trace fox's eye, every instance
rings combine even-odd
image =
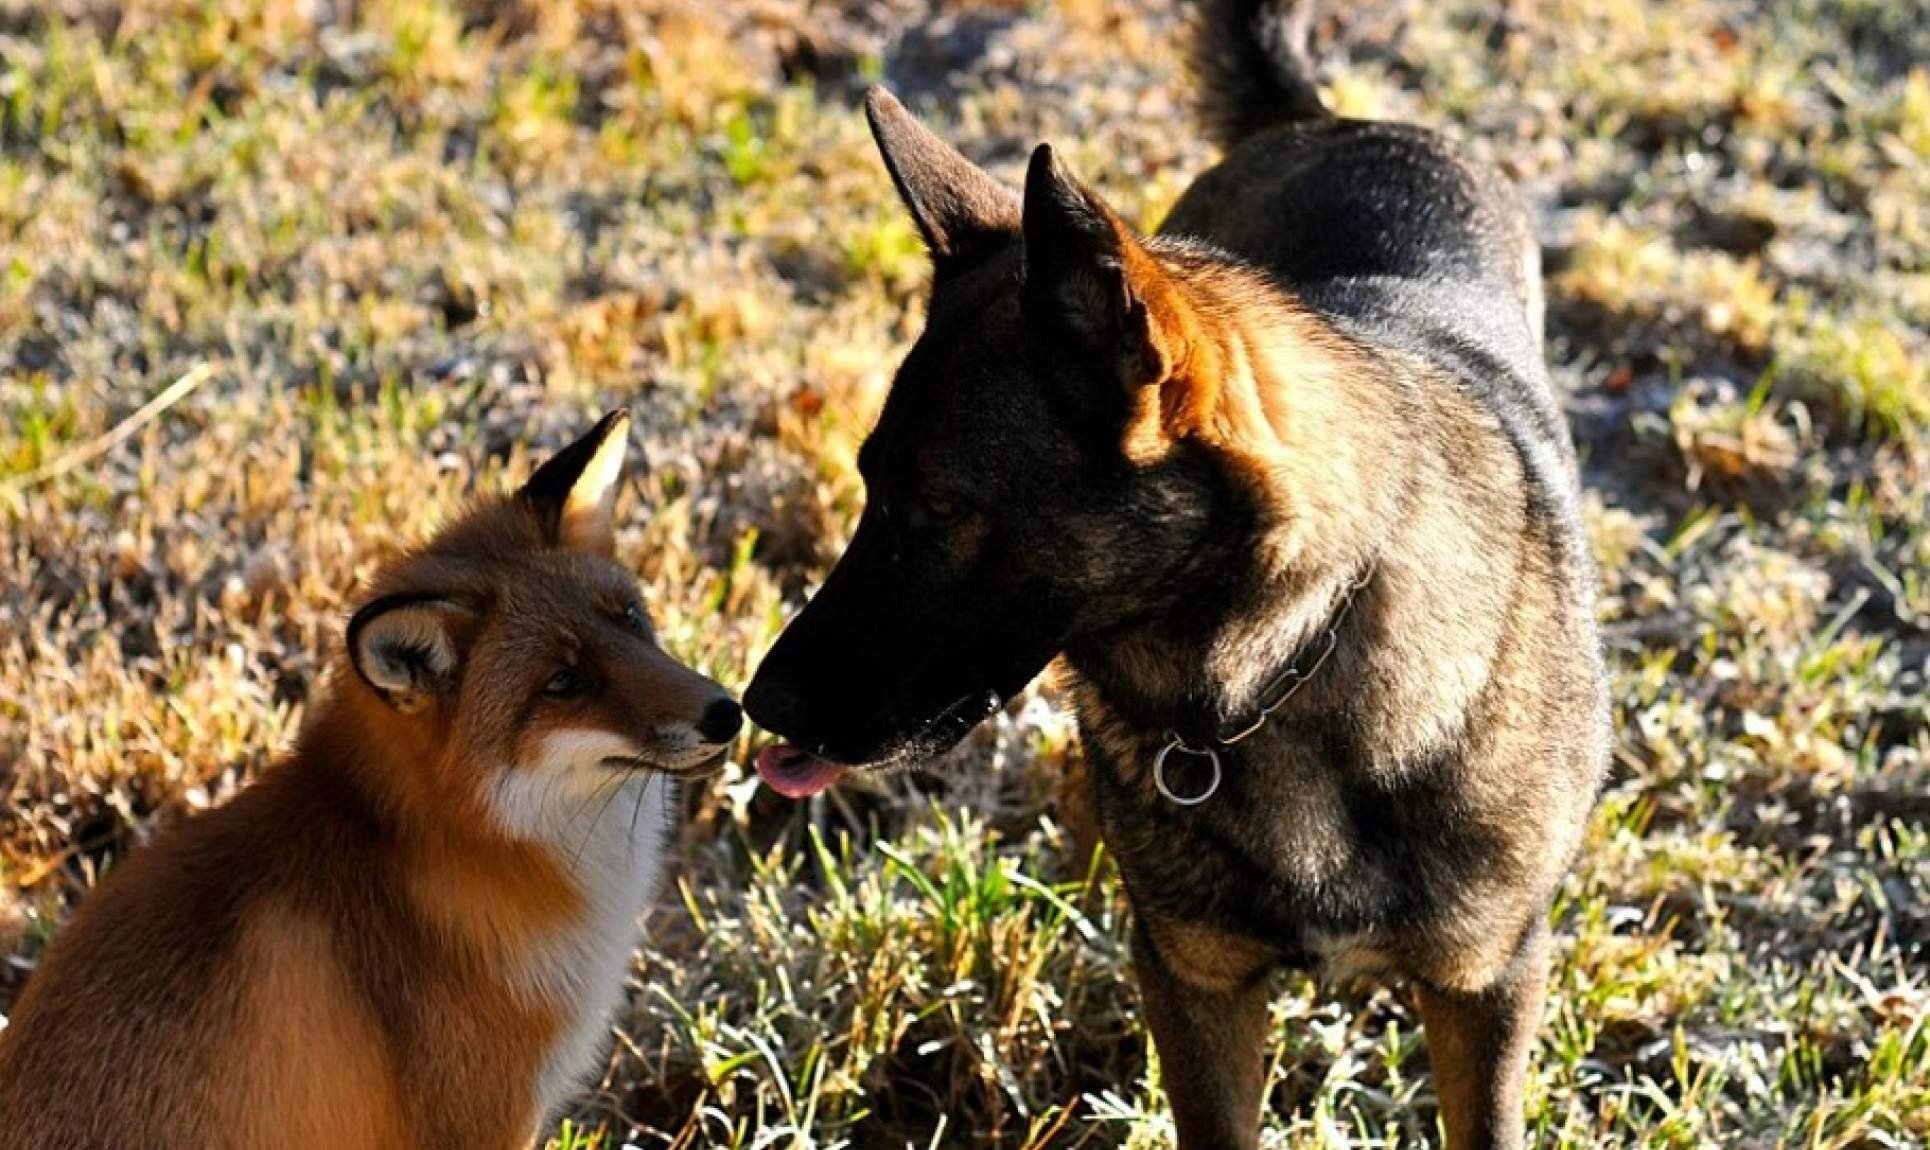
[[[554,698],[570,698],[581,694],[588,686],[587,681],[580,675],[568,669],[562,669],[555,672],[544,685],[543,692],[546,696]]]

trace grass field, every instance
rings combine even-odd
[[[836,554],[862,497],[850,460],[919,316],[925,261],[868,141],[854,95],[883,77],[974,156],[1010,178],[1042,138],[1147,227],[1213,155],[1188,126],[1171,1],[765,0],[747,4],[411,0],[0,4],[0,1015],[98,874],[160,824],[221,801],[272,761],[317,691],[359,576],[453,511],[471,488],[501,489],[603,408],[630,405],[647,459],[622,503],[621,557],[642,575],[672,650],[735,686]],[[1432,123],[1501,161],[1530,195],[1548,260],[1552,363],[1583,453],[1616,699],[1616,765],[1577,871],[1558,903],[1559,967],[1529,1106],[1543,1146],[1893,1148],[1930,1142],[1930,0],[1548,0],[1357,3],[1322,29],[1330,99],[1346,112]],[[928,773],[790,806],[737,767],[690,802],[683,861],[656,914],[606,1074],[554,1136],[558,1147],[1164,1146],[1171,1134],[1122,949],[1126,909],[1107,865],[1077,859],[1054,802],[1077,738],[1048,684]],[[1268,1137],[1274,1147],[1438,1145],[1425,1048],[1402,990],[1284,979],[1277,998]],[[121,442],[101,439],[181,378],[185,395]]]

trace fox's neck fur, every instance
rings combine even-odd
[[[449,752],[419,737],[388,708],[358,692],[344,692],[323,705],[284,771],[330,774],[361,799],[384,832],[380,838],[427,935],[530,1009],[555,1021],[536,1089],[536,1114],[548,1114],[577,1087],[622,995],[625,971],[637,941],[637,924],[656,888],[671,783],[656,774],[612,774],[608,783],[587,792],[558,788],[552,772],[510,771],[488,793],[451,801],[464,793],[448,776],[474,767],[439,760]]]
[[[390,709],[359,691],[342,691],[322,704],[303,732],[289,760],[264,779],[263,785],[299,786],[321,780],[350,796],[377,828],[383,863],[408,879],[412,905],[445,942],[488,964],[509,963],[536,938],[582,912],[587,895],[552,843],[514,838],[492,817],[483,794],[471,794],[448,781],[462,765],[445,761],[450,751],[422,735],[420,727],[399,721]]]

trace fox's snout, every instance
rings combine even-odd
[[[718,683],[654,650],[647,664],[621,694],[631,713],[632,729],[645,741],[637,757],[652,765],[674,770],[712,758],[738,735],[743,725],[743,710],[735,698]]]

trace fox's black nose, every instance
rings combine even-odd
[[[739,704],[730,699],[720,699],[711,703],[706,709],[698,725],[698,732],[706,743],[719,744],[733,740],[742,727],[743,711]]]

